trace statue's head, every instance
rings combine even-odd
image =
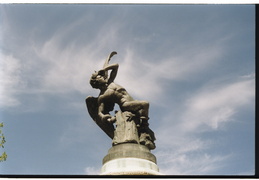
[[[102,87],[107,84],[107,76],[104,70],[100,70],[100,71],[93,73],[90,79],[90,83],[92,87],[96,89],[100,89]]]

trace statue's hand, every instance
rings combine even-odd
[[[117,119],[113,116],[109,115],[104,115],[102,118],[103,121],[107,121],[111,123],[115,122],[116,120]]]
[[[114,123],[116,120],[117,119],[113,116],[110,117],[112,118],[108,118],[107,121],[111,123]]]

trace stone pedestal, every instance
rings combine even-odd
[[[114,146],[109,150],[107,155],[103,158],[103,165],[101,171],[101,175],[160,175],[158,166],[156,164],[156,158],[150,151],[146,146],[138,144],[130,143],[124,143],[126,144],[121,144]]]

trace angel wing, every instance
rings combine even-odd
[[[90,96],[88,96],[85,100],[88,111],[91,117],[100,128],[112,139],[113,139],[114,135],[114,131],[115,129],[113,125],[114,124],[108,123],[110,122],[105,122],[101,121],[101,120],[98,115],[98,101],[97,103],[98,98]]]

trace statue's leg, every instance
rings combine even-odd
[[[124,103],[123,102],[122,109],[124,111],[129,111],[137,113],[136,115],[142,117],[142,119],[149,119],[148,117],[149,103],[146,101],[129,101]]]

